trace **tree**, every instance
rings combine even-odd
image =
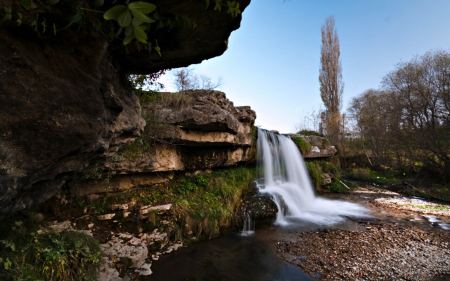
[[[397,69],[388,74],[382,81],[383,89],[395,93],[395,99],[402,105],[399,109],[401,116],[399,128],[401,133],[400,138],[409,141],[411,151],[415,152],[416,158],[432,170],[438,172],[442,175],[445,182],[450,182],[450,59],[450,53],[445,51],[435,51],[416,58],[409,62],[397,64]]]
[[[174,77],[173,84],[175,88],[179,91],[194,90],[202,89],[203,90],[213,90],[219,88],[222,84],[221,78],[219,77],[216,83],[212,82],[211,78],[204,75],[197,75],[192,67],[182,68],[177,70],[173,72]]]
[[[339,143],[340,127],[340,115],[341,103],[344,85],[342,78],[342,69],[340,59],[340,50],[339,39],[336,31],[334,17],[331,16],[326,19],[325,25],[321,29],[322,40],[321,53],[321,67],[319,77],[321,98],[325,106],[325,110],[323,116],[323,122],[327,136],[334,143]]]

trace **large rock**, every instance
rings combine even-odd
[[[337,149],[332,145],[330,143],[326,138],[318,136],[312,135],[304,136],[306,135],[296,134],[291,134],[290,136],[291,138],[300,137],[305,141],[309,143],[311,147],[311,148],[310,152],[304,155],[302,155],[304,159],[311,158],[323,158],[330,157],[336,155],[337,151]]]
[[[126,79],[127,73],[150,73],[163,69],[185,66],[222,54],[228,48],[226,43],[231,32],[239,27],[241,16],[234,18],[227,14],[205,9],[205,2],[201,0],[189,1],[172,0],[164,1],[153,1],[157,5],[160,15],[168,16],[185,15],[197,23],[197,29],[182,27],[171,31],[161,30],[153,35],[162,50],[162,58],[154,52],[126,53],[118,40],[109,45],[106,38],[93,27],[94,23],[90,17],[102,17],[94,13],[88,16],[81,29],[67,29],[53,37],[50,30],[46,33],[34,32],[24,24],[19,28],[14,21],[1,23],[0,32],[0,218],[46,200],[56,193],[65,182],[67,177],[82,170],[95,159],[113,155],[118,149],[134,140],[141,132],[145,123],[140,114],[140,106]],[[65,12],[51,9],[45,13],[47,22],[60,22],[71,17]],[[22,12],[25,23],[36,17],[21,8],[19,2],[13,4],[13,10]],[[240,1],[241,11],[249,4],[249,0]],[[0,0],[1,7],[11,5],[10,1]],[[108,8],[109,1],[102,8]]]

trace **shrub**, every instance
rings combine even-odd
[[[96,280],[96,273],[101,257],[101,249],[99,243],[91,236],[83,233],[71,231],[67,231],[59,233],[53,231],[40,229],[35,225],[25,227],[25,223],[19,221],[7,223],[3,222],[1,233],[0,248],[0,280],[59,280],[63,281],[68,280]],[[32,224],[35,222],[27,222],[27,224]]]
[[[339,179],[335,178],[335,180],[334,178],[330,184],[326,186],[331,192],[340,193],[344,193],[348,192],[348,189],[340,183]]]

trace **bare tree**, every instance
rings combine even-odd
[[[383,80],[382,84],[385,89],[395,93],[395,97],[401,104],[401,123],[399,127],[402,133],[401,138],[409,141],[410,149],[415,152],[415,156],[425,165],[431,167],[435,171],[439,171],[446,182],[450,182],[450,77],[450,53],[445,51],[427,52],[424,56],[414,58],[411,62],[397,64],[397,69],[388,74]]]
[[[182,68],[174,71],[173,74],[174,78],[173,83],[174,87],[179,91],[194,90],[200,90],[198,89],[207,90],[213,90],[218,88],[222,85],[222,81],[220,77],[218,78],[217,82],[214,83],[210,77],[203,75],[196,75],[194,68],[190,67],[185,67],[187,68]]]
[[[340,129],[340,117],[341,103],[344,85],[342,77],[342,70],[340,58],[340,49],[339,40],[335,26],[334,16],[331,16],[326,19],[325,25],[321,29],[322,40],[321,53],[321,67],[319,77],[321,98],[325,106],[325,110],[323,116],[323,121],[326,133],[332,142],[337,143],[339,142]]]

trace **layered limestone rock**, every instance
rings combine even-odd
[[[290,134],[291,138],[300,137],[305,141],[309,143],[311,147],[311,148],[310,152],[304,155],[302,155],[304,159],[313,158],[323,158],[330,157],[336,155],[337,151],[335,147],[329,143],[328,139],[327,139],[323,137],[312,135],[307,136],[299,134]]]
[[[227,43],[230,33],[239,27],[241,16],[233,17],[229,13],[213,11],[212,7],[205,10],[205,0],[163,0],[150,1],[157,6],[159,15],[165,18],[187,17],[198,26],[194,28],[182,25],[169,31],[163,28],[150,35],[149,40],[153,43],[157,41],[161,49],[162,57],[155,52],[139,52],[130,48],[126,51],[120,40],[110,42],[103,31],[94,28],[102,18],[102,14],[85,12],[81,28],[68,28],[54,36],[50,29],[50,23],[65,26],[73,15],[73,9],[57,5],[46,8],[43,20],[48,23],[48,31],[44,33],[41,26],[35,30],[30,24],[36,17],[36,10],[25,11],[19,1],[0,0],[0,6],[11,6],[15,14],[20,12],[24,23],[18,27],[15,20],[3,21],[0,26],[0,218],[42,202],[54,195],[69,177],[81,171],[95,160],[114,155],[117,150],[133,141],[142,131],[145,123],[141,116],[141,108],[127,80],[127,75],[131,73],[149,74],[163,69],[186,66],[220,55],[227,49]],[[103,11],[115,4],[106,0],[104,5],[96,8]],[[242,12],[250,0],[241,0],[239,5]],[[174,159],[173,167],[179,167],[178,160]]]
[[[116,192],[142,186],[155,184],[168,180],[173,176],[173,172],[203,170],[218,167],[226,167],[254,160],[255,154],[254,137],[252,133],[253,124],[256,118],[255,112],[249,107],[235,107],[232,102],[228,100],[223,92],[204,90],[196,90],[176,94],[168,93],[162,93],[160,99],[165,102],[157,101],[143,108],[149,111],[153,108],[157,108],[153,113],[157,122],[153,127],[164,128],[155,133],[151,131],[152,127],[149,123],[144,132],[156,140],[149,145],[143,142],[134,145],[144,147],[148,145],[150,149],[143,149],[139,154],[132,157],[124,157],[125,153],[119,152],[119,157],[110,157],[104,165],[108,174],[113,176],[106,184],[102,181],[87,181],[77,187],[76,195],[84,195],[93,193]],[[170,96],[183,95],[183,99],[188,101],[183,104],[166,102]]]

